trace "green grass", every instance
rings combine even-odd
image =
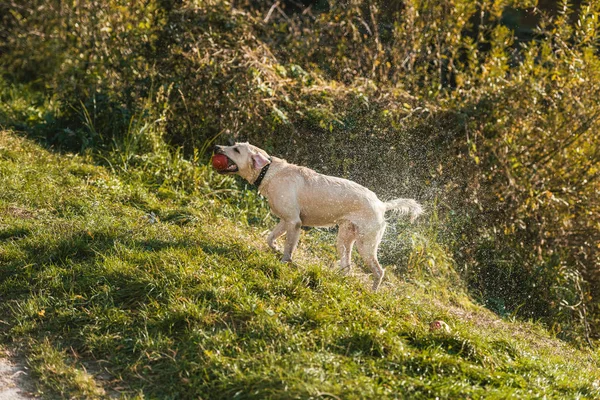
[[[0,135],[0,326],[3,343],[19,350],[26,358],[41,395],[48,397],[79,398],[111,397],[171,399],[290,398],[599,398],[600,392],[598,354],[554,339],[539,324],[502,319],[471,301],[452,271],[452,264],[429,234],[428,223],[406,228],[398,239],[412,246],[397,253],[398,266],[389,266],[383,291],[371,293],[366,273],[345,277],[335,273],[332,234],[326,231],[304,232],[296,265],[280,264],[278,255],[268,251],[264,238],[272,221],[256,192],[244,190],[232,179],[215,175],[206,166],[195,169],[198,188],[191,194],[146,182],[137,174],[116,174],[92,163],[91,157],[54,154],[13,133],[3,131]],[[428,323],[436,318],[448,322],[451,333],[429,333]],[[385,262],[395,258],[389,237]]]

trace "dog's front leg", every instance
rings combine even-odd
[[[283,258],[282,259],[283,262],[291,262],[292,258],[292,254],[296,248],[299,240],[300,233],[302,222],[298,219],[289,221],[285,221],[286,239]]]
[[[268,242],[269,247],[275,251],[279,251],[275,244],[275,240],[285,233],[286,229],[286,224],[284,220],[280,220],[280,221],[269,235],[267,239],[267,244]]]

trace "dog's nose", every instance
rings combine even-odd
[[[222,153],[223,150],[222,147],[223,146],[217,145],[216,144],[213,152],[215,154]]]

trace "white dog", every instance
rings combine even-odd
[[[387,210],[396,210],[402,213],[411,215],[411,221],[423,212],[422,208],[414,199],[397,199],[387,202],[380,201],[372,191],[354,182],[341,178],[323,175],[307,168],[287,163],[285,160],[270,156],[263,150],[247,143],[238,143],[233,146],[216,146],[215,154],[221,154],[227,156],[227,166],[217,170],[221,173],[238,174],[249,182],[256,185],[260,191],[268,200],[271,210],[281,220],[267,238],[268,245],[276,251],[275,240],[285,233],[286,238],[282,261],[290,262],[299,239],[301,226],[320,227],[338,225],[337,249],[340,257],[340,265],[343,270],[350,267],[352,248],[356,241],[359,253],[374,274],[373,290],[377,290],[384,276],[384,270],[380,265],[377,258],[378,247],[386,226],[384,215]]]

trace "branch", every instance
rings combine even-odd
[[[266,23],[268,22],[274,10],[279,7],[280,3],[280,1],[278,0],[272,5],[267,14],[263,22]]]

